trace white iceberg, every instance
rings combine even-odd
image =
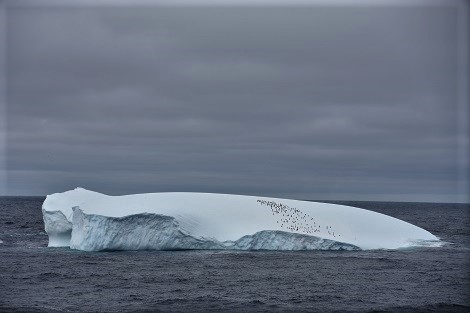
[[[50,247],[66,247],[87,251],[155,249],[160,250],[190,249],[293,250],[345,250],[368,249],[395,249],[423,245],[423,243],[438,242],[438,238],[427,231],[404,221],[382,214],[363,209],[342,205],[273,198],[236,195],[181,192],[141,194],[118,196],[110,196],[79,188],[69,191],[48,195],[42,206],[45,228],[48,235]]]

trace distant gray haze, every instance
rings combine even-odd
[[[466,186],[468,182],[466,118],[467,87],[462,82],[469,70],[462,53],[468,52],[465,36],[468,32],[468,8],[463,1],[449,1],[442,5],[351,5],[247,6],[227,7],[203,6],[89,6],[30,5],[21,5],[6,1],[6,157],[6,195],[40,195],[67,190],[79,186],[112,195],[147,192],[187,191],[245,194],[307,199],[392,200],[399,201],[468,201]]]

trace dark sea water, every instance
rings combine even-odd
[[[456,204],[369,202],[336,202],[385,213],[427,229],[447,243],[443,247],[420,248],[392,251],[308,251],[286,252],[251,251],[170,251],[102,252],[84,252],[61,248],[47,248],[47,236],[44,231],[41,211],[42,197],[0,197],[0,258],[0,312],[161,312],[172,311],[205,312],[209,311],[266,312],[470,312],[470,205]]]

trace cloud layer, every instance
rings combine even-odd
[[[7,194],[45,194],[80,186],[111,194],[165,191],[197,191],[250,194],[308,199],[373,199],[413,201],[461,201],[466,197],[460,189],[458,156],[457,93],[458,64],[457,9],[453,7],[257,7],[241,8],[191,7],[93,7],[12,7],[8,9],[8,69]]]

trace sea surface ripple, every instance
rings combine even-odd
[[[0,197],[0,312],[216,312],[221,311],[246,312],[470,312],[470,225],[469,221],[470,205],[461,204],[375,202],[333,202],[369,209],[396,217],[428,230],[446,242],[445,246],[413,249],[366,251],[145,251],[109,252],[85,252],[62,248],[48,248],[41,212],[42,197]]]

